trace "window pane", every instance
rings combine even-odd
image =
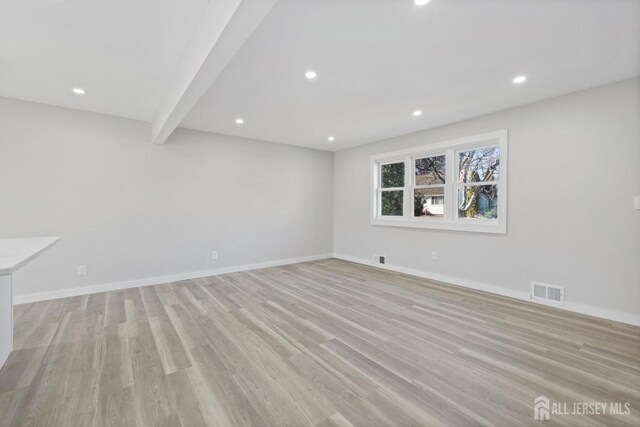
[[[415,160],[415,185],[420,185],[445,184],[445,155],[441,156],[437,156],[418,159]]]
[[[404,187],[404,174],[405,166],[403,161],[399,163],[387,164],[381,166],[381,182],[382,188],[400,187]]]
[[[463,152],[459,152],[459,182],[463,183],[472,182],[476,182],[497,181],[499,176],[499,162],[500,152],[499,147],[494,147]]]
[[[433,188],[414,189],[414,217],[442,217],[444,213],[444,187],[437,187]]]
[[[458,195],[458,218],[464,218],[496,219],[498,215],[498,189],[497,185],[481,185],[477,186],[472,186],[460,187]]]
[[[381,192],[381,216],[403,216],[403,191],[385,191]]]

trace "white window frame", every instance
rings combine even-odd
[[[429,188],[434,188],[439,187],[444,188],[444,197],[446,202],[448,195],[448,187],[447,183],[443,184],[419,185],[416,184],[415,161],[419,159],[442,156],[445,155],[445,163],[446,167],[445,172],[445,181],[449,182],[448,167],[450,160],[447,150],[442,150],[440,151],[434,151],[424,154],[417,152],[413,155],[409,156],[410,172],[411,177],[409,190],[410,194],[410,206],[409,219],[419,221],[430,221],[437,222],[446,217],[449,206],[445,201],[443,208],[444,210],[444,217],[422,217],[418,218],[414,217],[415,203],[414,193],[416,189]]]
[[[379,226],[393,226],[501,234],[507,234],[507,211],[508,131],[504,129],[498,131],[401,150],[371,156],[370,224]],[[497,219],[470,218],[458,218],[458,187],[470,186],[469,183],[458,183],[458,152],[483,148],[496,147],[500,149],[500,168],[497,182],[483,183],[471,183],[471,185],[498,185],[498,212]],[[415,159],[438,156],[445,154],[444,217],[414,217]],[[404,186],[392,190],[403,190],[403,216],[382,216],[380,212],[381,206],[381,182],[380,165],[400,162],[405,162],[405,175]],[[426,186],[416,186],[421,189]]]
[[[395,221],[401,219],[406,219],[407,215],[406,209],[407,195],[407,182],[408,176],[407,167],[404,157],[399,157],[395,158],[387,158],[377,163],[379,169],[384,165],[400,163],[405,163],[404,168],[404,187],[392,187],[382,188],[381,174],[377,174],[376,181],[377,179],[376,186],[377,190],[376,195],[377,200],[376,205],[381,206],[382,194],[383,192],[398,191],[403,191],[403,216],[385,216],[384,219]]]

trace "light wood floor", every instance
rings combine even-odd
[[[632,413],[626,416],[552,416],[546,425],[640,425],[640,328],[591,318],[332,259],[315,262],[17,306],[15,310],[15,350],[0,372],[0,425],[102,426],[107,425],[221,425],[288,426],[541,425],[533,419],[533,401],[539,394],[571,406],[574,401],[630,402]]]

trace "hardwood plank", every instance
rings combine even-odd
[[[69,426],[135,425],[140,426],[338,426],[491,425],[504,426],[539,425],[533,418],[533,400],[541,394],[556,402],[629,402],[631,415],[553,415],[546,425],[640,425],[640,328],[333,259],[16,306],[14,310],[16,347],[0,373],[0,426],[46,425]]]
[[[178,417],[183,426],[195,427],[207,425],[203,417],[200,409],[200,405],[195,395],[189,378],[186,371],[177,371],[169,375],[169,384],[171,392],[171,396],[174,401]]]

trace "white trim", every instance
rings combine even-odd
[[[508,129],[497,131],[390,152],[371,155],[370,177],[372,185],[370,197],[370,224],[378,226],[394,226],[414,228],[423,228],[497,234],[507,234],[507,204],[508,148]],[[470,184],[471,185],[498,185],[498,218],[494,220],[457,218],[458,194],[456,155],[461,150],[468,151],[497,145],[500,149],[500,175],[498,182]],[[415,184],[413,173],[415,159],[441,155],[445,149],[446,163],[445,203],[443,217],[428,219],[413,216],[413,203]],[[403,157],[405,164],[405,175],[403,216],[387,217],[380,214],[381,195],[382,191],[380,181],[379,165],[401,162]]]
[[[4,364],[13,350],[13,312],[11,303],[13,290],[12,281],[12,275],[0,275],[0,369]]]
[[[434,153],[437,155],[442,153],[442,149],[453,149],[470,147],[475,148],[489,147],[495,145],[486,142],[497,139],[505,139],[508,135],[508,129],[503,129],[497,131],[451,140],[443,141],[405,149],[377,154],[370,156],[374,160],[383,160],[383,163],[387,163],[385,159],[398,158],[409,156],[419,158],[430,157]],[[390,162],[394,164],[398,160]]]
[[[410,275],[419,277],[447,284],[459,286],[517,299],[531,303],[568,311],[587,315],[628,324],[636,326],[640,326],[640,315],[633,313],[621,312],[578,303],[565,301],[564,305],[560,305],[556,303],[546,303],[542,301],[531,299],[529,292],[509,289],[503,287],[467,279],[434,273],[406,267],[389,264],[379,265],[375,265],[370,261],[366,259],[338,253],[334,253],[333,257],[339,259],[365,265]]]
[[[199,271],[166,276],[162,276],[110,283],[45,292],[41,292],[23,295],[14,295],[13,300],[14,305],[64,298],[70,297],[138,287],[162,284],[166,283],[212,276],[259,269],[286,265],[331,258],[332,253],[270,261],[237,266],[224,267],[216,269]]]
[[[154,285],[231,273],[293,264],[330,258],[334,258],[423,278],[439,282],[487,292],[494,294],[513,298],[527,302],[553,307],[558,309],[592,316],[633,325],[640,326],[640,314],[622,312],[565,301],[564,305],[552,304],[530,299],[529,292],[513,290],[498,286],[472,280],[449,276],[391,264],[374,265],[371,260],[338,253],[333,253],[271,261],[230,267],[142,279],[51,291],[21,295],[14,295],[13,304],[21,304],[124,289]]]

